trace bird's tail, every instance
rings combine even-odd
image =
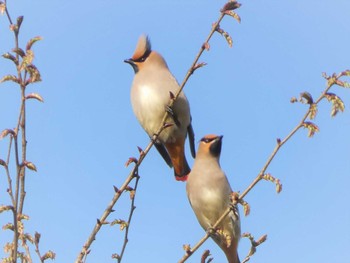
[[[178,181],[185,181],[187,180],[187,176],[190,172],[191,170],[187,162],[184,151],[184,140],[179,139],[174,143],[166,143],[165,145],[167,150],[169,154],[174,168],[174,172],[175,178]]]
[[[227,258],[228,262],[229,263],[240,263],[240,260],[237,251],[237,245],[232,245],[234,246],[226,247],[225,245],[221,246],[221,247],[225,254]]]

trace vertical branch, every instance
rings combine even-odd
[[[22,82],[21,85],[21,103],[22,103],[20,115],[21,116],[20,121],[21,132],[22,144],[22,164],[24,164],[26,160],[26,147],[27,143],[26,138],[26,105],[25,90],[25,86]],[[19,207],[18,211],[21,215],[23,212],[24,201],[26,192],[25,191],[25,170],[27,170],[23,167],[20,168],[20,174],[19,172],[21,186],[20,197]],[[25,73],[24,79],[26,79],[26,75]]]
[[[11,81],[20,86],[20,108],[16,126],[13,130],[7,129],[0,134],[0,139],[10,134],[9,146],[6,159],[6,162],[0,159],[0,165],[5,167],[8,183],[8,191],[12,204],[11,208],[13,215],[13,224],[8,224],[7,229],[13,230],[13,241],[9,249],[9,257],[4,260],[7,262],[16,263],[19,259],[23,262],[32,262],[29,248],[27,244],[28,239],[31,243],[32,241],[30,234],[24,232],[24,225],[22,220],[30,218],[23,214],[25,195],[26,195],[25,186],[25,180],[26,168],[36,171],[36,167],[33,163],[26,160],[27,150],[26,127],[26,99],[36,99],[42,102],[42,97],[36,93],[32,93],[26,96],[26,89],[27,85],[32,84],[36,82],[41,81],[40,72],[32,62],[34,58],[34,54],[31,48],[34,43],[42,38],[36,36],[28,42],[25,50],[21,49],[19,45],[19,33],[21,25],[23,21],[23,16],[19,16],[14,24],[7,6],[7,1],[0,2],[0,7],[6,14],[10,25],[10,29],[14,35],[14,47],[12,51],[14,55],[10,52],[3,54],[3,57],[12,61],[16,65],[17,76],[13,75],[6,75],[0,81],[0,83],[7,81]],[[15,178],[11,176],[9,169],[9,165],[12,153],[14,155],[16,171]],[[54,258],[54,252],[47,252],[43,257],[42,261],[49,258]],[[24,250],[24,252],[19,251],[19,241],[22,241],[21,246]],[[12,179],[15,179],[15,185],[13,185]],[[21,137],[19,142],[19,133]],[[13,147],[15,150],[11,153]]]

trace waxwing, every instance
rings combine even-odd
[[[179,96],[171,108],[168,108],[171,98],[171,94],[175,95],[180,88],[178,83],[170,71],[164,58],[158,53],[152,50],[150,40],[147,36],[142,35],[139,39],[134,53],[131,58],[123,61],[132,65],[135,73],[131,88],[131,102],[133,110],[139,122],[148,135],[151,137],[158,131],[166,110],[169,112],[166,123],[173,123],[173,125],[163,130],[155,144],[155,146],[163,158],[170,167],[174,167],[175,180],[186,181],[190,169],[185,156],[184,146],[187,135],[189,135],[191,153],[194,159],[195,157],[194,134],[191,123],[190,105],[185,95],[182,91]]]
[[[219,161],[221,150],[223,136],[207,135],[201,139],[192,170],[188,176],[186,188],[189,201],[194,212],[200,224],[204,230],[208,231],[231,205],[232,190],[225,174],[221,169]],[[215,233],[211,235],[213,239],[225,253],[229,263],[240,263],[237,251],[238,244],[240,237],[240,223],[238,209],[235,205],[233,212],[232,210],[220,224]]]

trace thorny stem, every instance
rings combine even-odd
[[[279,150],[299,129],[303,127],[303,124],[308,117],[311,111],[311,104],[309,108],[304,115],[301,120],[284,139],[277,143],[272,153],[261,170],[258,175],[249,186],[245,189],[243,193],[239,195],[238,200],[233,200],[232,205],[236,205],[238,201],[243,199],[254,187],[263,177],[267,169]],[[191,250],[187,251],[185,255],[181,259],[178,263],[183,263],[210,237],[210,233],[206,233],[206,234]],[[326,94],[335,83],[329,81],[326,88],[314,103],[317,105],[321,100],[325,98]],[[213,226],[212,228],[215,229],[228,214],[232,211],[232,206],[226,210]]]
[[[86,258],[91,245],[95,239],[102,225],[105,221],[112,211],[112,209],[133,178],[136,172],[144,159],[156,141],[158,137],[161,133],[166,127],[165,123],[169,113],[166,110],[159,128],[153,136],[151,140],[139,158],[133,169],[120,188],[114,195],[112,199],[100,218],[97,222],[95,226],[87,240],[83,246],[82,250],[79,253],[75,263],[82,263],[84,258]],[[205,49],[203,44],[200,50],[195,58],[182,83],[179,90],[175,95],[173,99],[171,99],[168,106],[171,107],[182,91],[191,75],[193,74],[196,64]],[[219,18],[212,28],[205,42],[208,43],[215,31],[216,31],[217,27],[225,15],[224,13],[221,13]]]

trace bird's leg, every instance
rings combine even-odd
[[[181,124],[178,119],[176,115],[173,110],[173,108],[168,105],[166,107],[166,112],[168,112],[171,117],[176,125],[176,126],[180,127],[181,125]]]
[[[216,234],[217,230],[211,226],[205,231],[211,236],[212,236]]]

